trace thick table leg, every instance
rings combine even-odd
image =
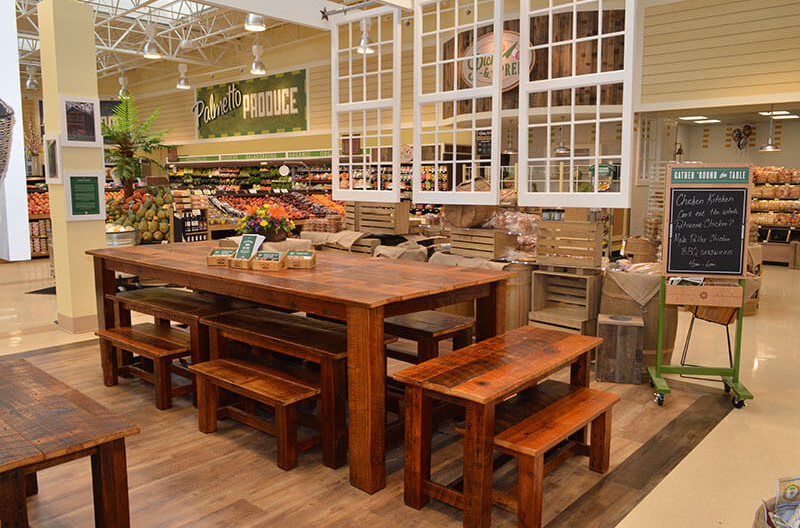
[[[492,283],[489,296],[477,299],[476,306],[476,341],[480,341],[501,334],[505,332],[505,328],[506,280]]]
[[[325,359],[321,365],[321,387],[320,410],[321,442],[323,462],[325,466],[333,468],[341,467],[346,463],[347,455],[346,408],[346,360],[329,360]]]
[[[28,528],[28,522],[26,502],[26,489],[25,478],[21,469],[15,469],[0,474],[0,525],[4,528]]]
[[[466,407],[466,430],[463,442],[464,448],[464,498],[463,527],[489,528],[491,522],[493,458],[493,441],[495,422],[495,409],[493,404],[483,405],[469,402]]]
[[[384,488],[386,481],[385,458],[385,390],[386,360],[384,346],[384,317],[383,308],[367,309],[356,307],[347,307],[348,374],[349,422],[349,459],[351,484],[369,493],[374,493]]]
[[[126,528],[130,526],[126,459],[124,439],[120,439],[97,446],[97,453],[91,456],[93,493],[94,499],[95,525],[99,527],[118,528]]]
[[[404,494],[405,503],[413,508],[420,509],[429,502],[429,498],[423,491],[424,481],[430,479],[431,452],[431,399],[425,396],[421,388],[408,385],[405,391],[405,461]]]
[[[113,301],[106,299],[106,294],[116,294],[116,281],[114,271],[106,266],[104,258],[98,257],[93,257],[94,265],[96,296],[98,324],[98,330],[104,330],[115,326]]]
[[[34,473],[27,474],[25,478],[26,492],[26,496],[32,496],[38,494],[38,483],[37,472],[32,472]]]

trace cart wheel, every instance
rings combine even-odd
[[[744,399],[740,399],[737,395],[732,398],[732,404],[734,408],[739,409],[743,408],[746,404]]]
[[[724,388],[724,392],[726,393],[730,393],[731,389],[731,388],[727,383],[723,382]]]
[[[662,393],[656,393],[654,394],[655,400],[659,406],[663,406],[665,395]]]

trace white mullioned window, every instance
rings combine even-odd
[[[332,52],[332,179],[334,200],[381,202],[398,202],[400,198],[400,118],[401,48],[400,9],[392,7],[383,7],[346,14],[333,25],[331,38]]]
[[[520,100],[518,202],[520,206],[537,206],[629,208],[633,170],[633,34],[635,23],[635,0],[624,0],[624,9],[619,1],[603,0],[521,0],[520,72],[530,72],[527,80],[522,73],[519,92]]]

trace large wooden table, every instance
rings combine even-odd
[[[385,388],[386,362],[384,346],[384,318],[453,304],[476,299],[476,336],[479,341],[504,332],[505,317],[506,280],[513,277],[513,273],[357,256],[339,252],[322,252],[317,254],[317,267],[312,270],[286,270],[279,272],[247,271],[207,266],[205,259],[214,242],[190,243],[113,248],[88,251],[94,258],[99,324],[101,329],[115,325],[112,305],[105,295],[115,293],[114,270],[161,280],[186,287],[342,320],[347,323],[350,483],[371,494],[385,487]]]
[[[86,456],[91,456],[95,522],[96,526],[123,528],[129,526],[128,486],[124,438],[139,432],[137,427],[103,407],[78,391],[60,382],[24,360],[0,361],[0,523],[1,527],[28,528],[26,496],[37,493],[36,471]]]
[[[406,384],[406,454],[405,495],[407,505],[420,509],[430,496],[463,508],[463,526],[488,527],[491,521],[493,460],[493,445],[495,430],[495,407],[509,397],[535,385],[562,368],[571,367],[570,384],[572,389],[590,386],[590,352],[603,342],[598,338],[526,326],[395,373],[394,378]],[[466,422],[463,445],[464,459],[464,485],[462,494],[430,481],[431,423],[431,398],[442,399],[466,408]],[[585,431],[580,433],[585,442]]]

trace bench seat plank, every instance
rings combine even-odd
[[[164,327],[150,323],[143,323],[132,326],[116,327],[96,332],[95,334],[126,350],[152,358],[175,357],[186,355],[190,352],[190,337],[187,332],[170,327]]]
[[[162,287],[156,288],[146,288],[106,295],[108,299],[122,303],[127,309],[152,315],[170,315],[172,320],[188,323],[188,319],[197,320],[202,317],[210,316],[221,313],[252,308],[258,305],[250,302],[208,293],[198,293],[182,289]]]
[[[397,316],[387,317],[384,321],[386,332],[411,339],[438,338],[475,327],[475,319],[468,317],[431,310]]]
[[[497,446],[509,451],[530,456],[540,456],[608,410],[621,398],[615,394],[582,387],[566,397],[557,401],[538,413],[496,435],[494,441]]]

